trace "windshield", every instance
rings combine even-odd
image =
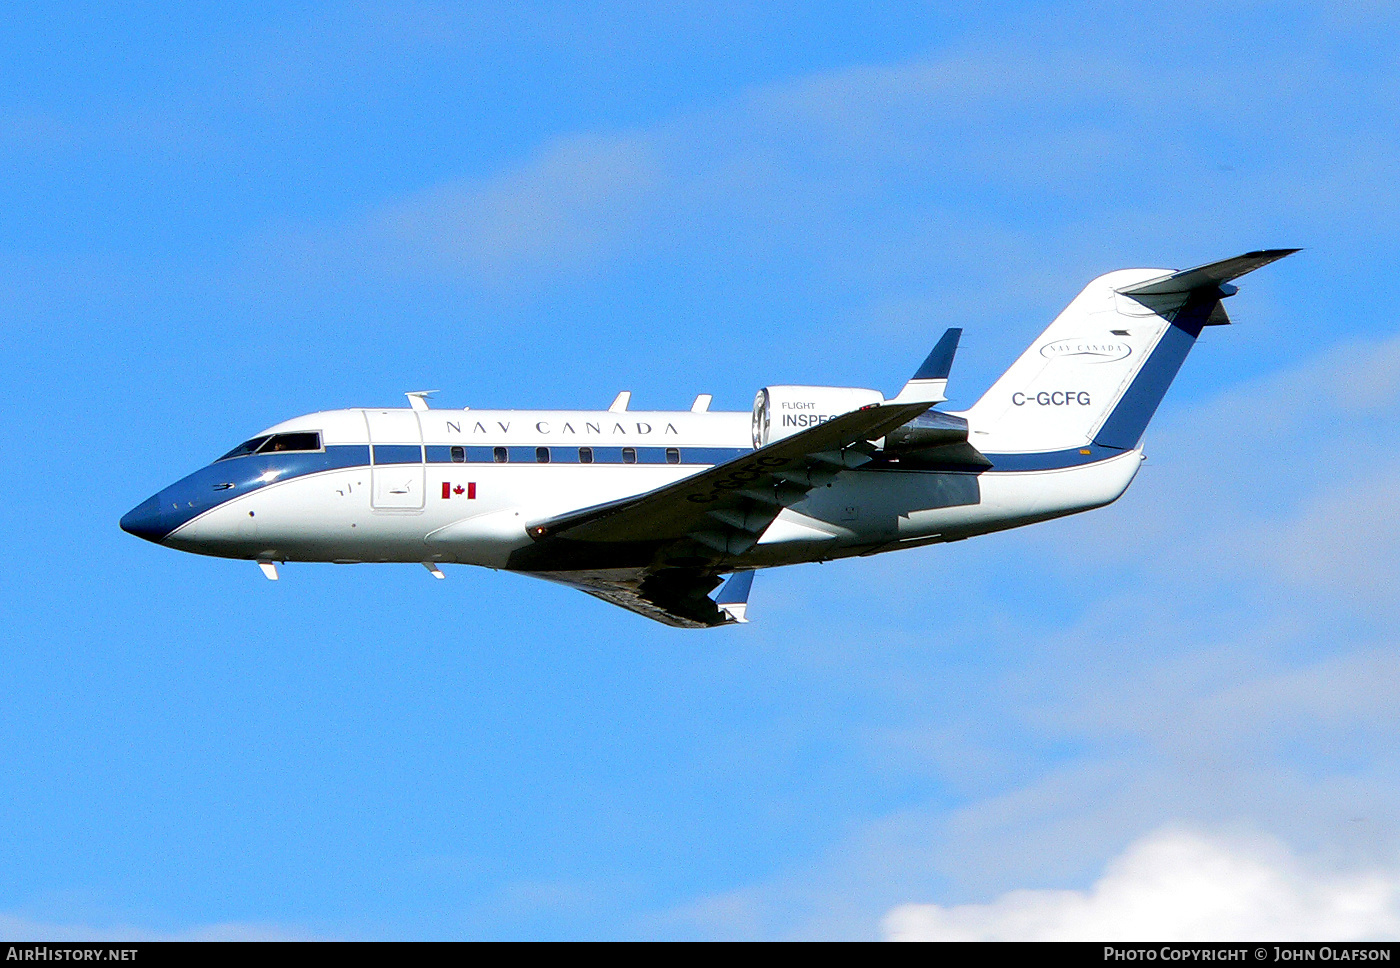
[[[255,437],[241,444],[217,460],[221,461],[257,453],[266,454],[270,453],[320,451],[321,445],[319,432],[297,432]]]
[[[256,437],[241,444],[218,459],[220,461],[243,456],[250,454],[256,451],[258,447],[268,440],[269,436],[264,436]]]
[[[318,432],[298,432],[273,435],[257,452],[261,454],[295,451],[317,451],[321,449],[320,436]]]

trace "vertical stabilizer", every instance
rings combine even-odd
[[[1109,273],[1092,281],[988,391],[964,414],[973,433],[969,440],[981,451],[1036,452],[1081,448],[1094,444],[1121,449],[1134,449],[1203,326],[1229,323],[1219,301],[1236,291],[1227,281],[1297,250],[1267,250],[1180,272],[1160,269],[1129,269]]]

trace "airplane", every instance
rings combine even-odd
[[[256,561],[268,579],[278,579],[278,562],[420,562],[437,579],[448,562],[504,569],[563,583],[667,625],[695,629],[744,623],[755,570],[868,555],[964,539],[1106,506],[1126,492],[1144,458],[1141,438],[1169,386],[1204,327],[1230,323],[1221,301],[1238,291],[1230,281],[1299,250],[1272,248],[1186,270],[1123,269],[1100,276],[1089,284],[991,387],[966,411],[940,411],[962,329],[948,329],[904,388],[890,400],[872,388],[772,385],[758,391],[751,413],[710,411],[711,395],[701,393],[688,411],[632,411],[626,390],[604,411],[433,410],[426,391],[410,392],[408,408],[358,408],[313,413],[272,426],[130,510],[119,525],[133,535],[182,551]]]

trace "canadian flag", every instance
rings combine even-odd
[[[465,485],[448,482],[443,482],[441,488],[441,495],[442,499],[449,499],[455,496],[464,496],[470,500],[476,498],[476,482],[470,482]]]

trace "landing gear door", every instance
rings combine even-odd
[[[371,504],[374,509],[397,510],[421,510],[424,506],[425,472],[421,428],[416,410],[364,410],[371,443]]]

